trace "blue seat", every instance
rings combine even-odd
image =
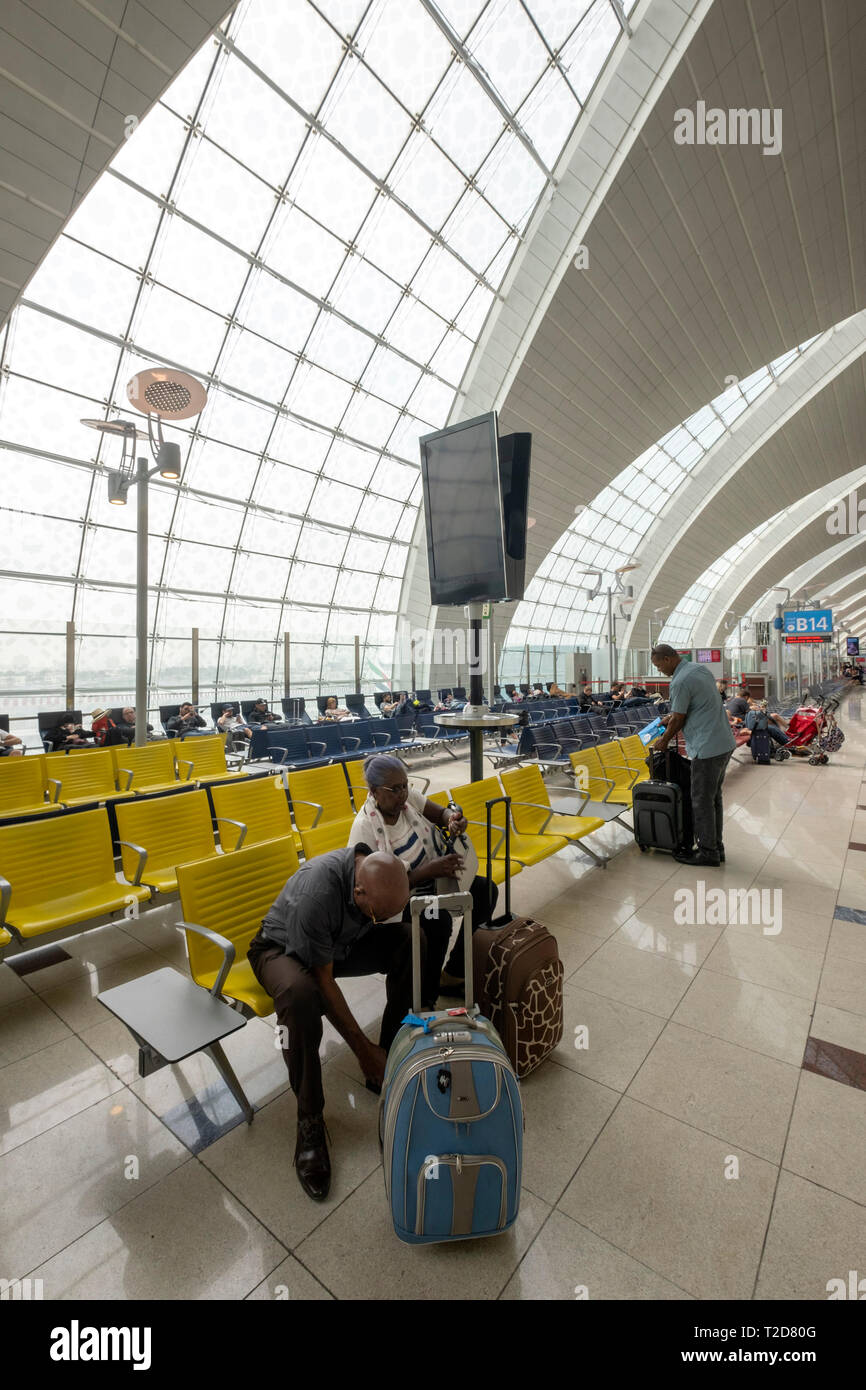
[[[313,722],[306,711],[304,698],[289,696],[281,699],[281,707],[288,723],[293,724],[298,723],[308,725]]]
[[[314,753],[310,748],[305,737],[305,729],[301,727],[273,730],[262,727],[253,730],[250,751],[250,760],[267,759],[287,768],[321,766],[326,765],[332,761],[331,756]]]
[[[358,693],[347,693],[344,698],[344,707],[353,714],[363,719],[369,720],[372,716],[366,705],[366,696]]]
[[[334,721],[304,727],[303,732],[312,758],[320,758],[335,762],[344,761],[347,757],[354,756],[360,742],[356,737],[343,742],[342,726]]]

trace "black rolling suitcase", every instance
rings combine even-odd
[[[690,763],[676,753],[666,749],[665,753],[651,752],[647,760],[651,776],[649,780],[639,783],[634,787],[632,804],[635,841],[643,852],[651,848],[660,849],[672,853],[685,849],[691,849],[693,841],[693,822],[690,797]]]
[[[751,731],[750,748],[753,762],[762,765],[769,765],[773,759],[774,752],[771,737],[767,727],[756,727]]]

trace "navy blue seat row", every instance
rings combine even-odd
[[[250,760],[266,759],[287,767],[321,766],[393,748],[405,748],[407,744],[393,718],[338,723],[334,722],[284,729],[257,728],[253,733],[250,750]]]

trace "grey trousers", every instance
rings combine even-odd
[[[694,823],[695,839],[700,849],[713,853],[723,844],[723,811],[722,786],[728,764],[734,749],[720,755],[706,758],[691,758],[691,794]]]

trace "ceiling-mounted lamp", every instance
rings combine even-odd
[[[178,480],[181,473],[181,458],[179,444],[165,441],[162,428],[163,421],[175,422],[191,418],[201,413],[207,400],[207,392],[203,385],[187,373],[167,368],[149,368],[136,373],[127,384],[127,397],[133,407],[147,416],[151,451],[155,459],[157,470],[165,480]]]
[[[120,472],[110,471],[107,476],[108,488],[108,502],[113,505],[126,505],[130,482]]]

